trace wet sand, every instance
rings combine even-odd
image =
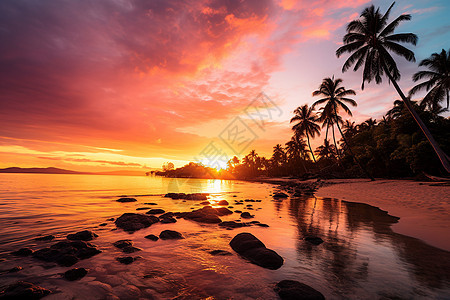
[[[387,211],[391,215],[400,217],[400,221],[392,226],[393,231],[398,233],[403,234],[420,239],[433,246],[449,251],[450,249],[450,239],[448,239],[450,231],[450,186],[446,186],[431,182],[421,182],[402,180],[378,180],[373,182],[365,179],[337,179],[335,180],[326,180],[324,185],[317,191],[316,196],[334,198],[354,202],[365,203]]]

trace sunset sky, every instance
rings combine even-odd
[[[382,85],[369,84],[361,91],[361,72],[340,73],[346,55],[336,59],[335,51],[341,45],[346,23],[358,17],[363,8],[373,3],[384,13],[392,2],[356,0],[342,1],[246,0],[172,1],[122,0],[101,1],[1,0],[0,5],[0,168],[13,166],[28,167],[57,167],[80,171],[143,170],[160,167],[164,162],[172,161],[177,167],[200,158],[206,147],[213,143],[230,157],[235,154],[220,137],[237,116],[252,131],[252,138],[241,154],[246,155],[251,149],[270,157],[274,144],[287,142],[291,135],[290,119],[295,108],[315,101],[311,94],[325,77],[334,75],[343,79],[344,86],[355,90],[358,107],[353,108],[353,120],[360,122],[372,117],[380,119],[398,98],[394,88],[385,81]],[[402,77],[400,85],[406,93],[412,86],[411,77],[416,70],[419,61],[450,46],[450,2],[446,0],[437,1],[410,0],[396,2],[390,18],[405,13],[412,13],[412,20],[401,25],[397,32],[415,32],[419,38],[418,46],[411,48],[416,54],[416,64],[397,58]],[[261,126],[246,114],[246,109],[262,91],[268,96],[274,112]],[[316,147],[324,140],[321,136],[312,143]]]

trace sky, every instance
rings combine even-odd
[[[170,161],[179,167],[190,161],[200,161],[212,166],[222,166],[225,160],[235,155],[242,157],[254,148],[260,155],[270,156],[274,145],[288,142],[292,134],[290,120],[296,107],[315,102],[311,92],[317,89],[324,77],[341,77],[346,88],[355,90],[358,106],[353,108],[353,117],[342,116],[358,123],[370,118],[380,119],[399,97],[386,80],[380,85],[368,84],[361,90],[361,72],[340,73],[347,54],[337,59],[335,52],[342,42],[346,24],[357,17],[365,7],[374,4],[384,12],[392,2],[357,0],[342,1],[320,0],[203,0],[197,1],[175,0],[114,0],[106,1],[1,0],[0,5],[0,167],[56,167],[81,171],[150,170]],[[401,74],[400,86],[407,92],[414,84],[411,79],[422,59],[449,47],[450,35],[450,1],[402,0],[397,1],[391,13],[391,18],[409,12],[413,19],[400,25],[396,32],[415,32],[419,38],[418,46],[407,46],[417,54],[415,63],[396,57]],[[319,146],[324,136],[312,140],[313,148]]]

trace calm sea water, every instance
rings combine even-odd
[[[0,288],[19,280],[29,281],[54,291],[47,299],[277,299],[272,287],[280,280],[289,279],[305,283],[320,291],[329,299],[450,299],[449,270],[449,252],[432,247],[416,239],[395,233],[390,229],[396,219],[371,206],[326,198],[306,197],[276,201],[269,195],[277,189],[273,185],[233,181],[119,176],[23,174],[0,174],[0,259]],[[269,228],[254,227],[226,230],[214,225],[197,223],[180,219],[175,224],[157,224],[131,234],[116,229],[112,221],[106,226],[98,226],[109,218],[116,218],[126,212],[136,212],[136,208],[145,207],[145,202],[155,202],[166,211],[188,211],[199,206],[199,201],[173,200],[162,196],[168,192],[207,192],[211,202],[226,200],[237,209],[244,210],[245,205],[233,205],[236,199],[258,199],[263,201],[253,203],[254,220],[269,224]],[[13,257],[10,252],[26,246],[36,250],[60,240],[64,240],[66,235],[84,229],[92,230],[100,236],[93,241],[103,252],[92,258],[78,262],[74,267],[84,267],[89,269],[88,275],[79,281],[69,282],[61,278],[61,274],[69,269],[28,258]],[[250,232],[283,257],[286,263],[278,270],[268,270],[249,263],[238,256],[211,256],[208,251],[216,249],[232,251],[228,243],[238,232]],[[143,257],[129,265],[121,265],[114,258],[124,255],[111,243],[124,238],[133,240],[135,246],[144,249],[136,254]],[[157,234],[166,229],[178,230],[186,237],[182,240],[153,242],[143,237],[149,234]],[[317,247],[303,240],[306,235],[319,235],[325,242]],[[35,237],[48,234],[57,235],[55,242],[36,242]],[[133,203],[119,203],[114,200],[121,196],[132,196],[139,200]],[[24,269],[16,273],[1,272],[21,265]],[[239,219],[239,213],[221,218],[226,221]]]

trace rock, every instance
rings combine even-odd
[[[162,209],[150,209],[150,210],[145,213],[148,214],[162,214],[166,212]]]
[[[127,257],[117,257],[116,260],[121,263],[126,265],[130,264],[135,261],[135,258],[134,258],[130,256],[125,256]]]
[[[269,225],[262,223],[256,223],[255,225],[262,227],[269,227]]]
[[[15,283],[8,286],[7,288],[0,292],[0,299],[4,300],[11,299],[18,299],[22,300],[29,299],[39,299],[47,295],[51,294],[51,291],[42,287],[33,284],[28,282],[20,281]]]
[[[255,217],[248,212],[244,212],[240,214],[241,218],[246,218],[246,219]]]
[[[22,248],[11,253],[12,254],[18,256],[28,256],[32,254],[33,252],[33,250],[29,248],[25,247],[26,248]]]
[[[176,215],[172,212],[167,212],[159,216],[159,218],[166,218],[173,217]]]
[[[153,241],[157,241],[159,238],[159,237],[153,234],[152,234],[145,236],[145,238]]]
[[[48,247],[38,250],[33,253],[33,257],[44,261],[51,262],[56,262],[62,266],[70,266],[74,264],[81,259],[86,259],[102,252],[91,244],[87,242],[81,241],[62,241]]]
[[[291,280],[283,280],[278,283],[274,289],[282,300],[299,300],[303,299],[314,300],[324,300],[325,298],[320,292],[309,286],[300,282]]]
[[[55,237],[54,235],[47,235],[45,236],[35,238],[36,241],[50,241],[56,238]]]
[[[115,223],[117,227],[129,232],[133,232],[150,226],[155,223],[159,222],[159,218],[155,216],[149,216],[144,214],[128,213],[123,213],[115,222]]]
[[[164,218],[160,218],[160,222],[164,224],[172,223],[176,223],[178,221],[175,218],[171,217],[166,217]]]
[[[159,205],[156,203],[144,203],[142,204],[149,205]]]
[[[201,205],[208,205],[212,204],[208,201],[204,201],[199,204]]]
[[[224,250],[213,250],[208,252],[211,253],[209,254],[216,256],[228,256],[233,255],[232,253]]]
[[[160,233],[159,238],[163,240],[172,239],[184,239],[184,238],[181,233],[177,232],[178,231],[169,230],[165,230]]]
[[[64,278],[70,281],[73,281],[78,280],[84,277],[88,272],[85,268],[76,268],[69,270],[64,273]]]
[[[246,223],[231,221],[226,221],[219,223],[220,228],[221,227],[230,228],[234,229],[235,228],[242,228],[240,227],[250,226],[250,224]]]
[[[114,218],[110,218],[106,219],[106,221],[114,221],[116,219]]]
[[[203,208],[191,211],[192,212],[175,213],[176,216],[182,218],[191,220],[202,223],[217,224],[222,222],[222,221],[218,216],[229,214],[231,211],[226,208],[223,207],[218,209],[213,208],[210,206],[205,206]]]
[[[308,236],[304,238],[304,240],[309,242],[315,245],[319,245],[324,242],[320,237],[312,236]]]
[[[24,268],[20,266],[15,266],[17,267],[14,267],[8,270],[8,273],[14,273],[22,270]]]
[[[143,250],[142,249],[132,246],[128,246],[123,248],[122,247],[122,251],[125,253],[133,253],[139,251]]]
[[[114,246],[120,249],[122,249],[126,247],[129,247],[133,245],[133,242],[131,240],[127,239],[123,240],[119,240],[113,243]]]
[[[280,268],[283,264],[283,258],[274,251],[269,249],[258,239],[253,235],[249,233],[240,233],[233,238],[230,243],[231,248],[239,254],[253,263],[262,267],[274,270]]]
[[[251,199],[246,199],[243,201],[248,202],[257,202],[255,200]]]
[[[149,207],[139,207],[141,208],[136,208],[136,210],[148,210],[152,208]]]
[[[74,234],[69,234],[66,239],[73,240],[89,241],[91,240],[97,237],[98,237],[98,235],[88,230],[83,230],[85,231],[81,231]]]
[[[195,200],[207,200],[207,196],[210,194],[204,193],[194,193],[190,194],[180,193],[169,193],[164,196],[172,199],[176,199]]]
[[[109,224],[105,223],[102,223],[97,226],[103,226],[101,227],[106,226]]]
[[[278,192],[272,195],[274,196],[271,197],[276,198],[285,198],[289,197],[286,193],[280,192]]]
[[[217,203],[217,204],[222,206],[226,206],[229,205],[228,201],[224,200],[222,200]]]
[[[123,203],[131,202],[135,202],[138,201],[134,198],[125,197],[121,198],[115,201]]]
[[[236,210],[233,212],[238,213],[242,213],[242,211],[240,210]]]

